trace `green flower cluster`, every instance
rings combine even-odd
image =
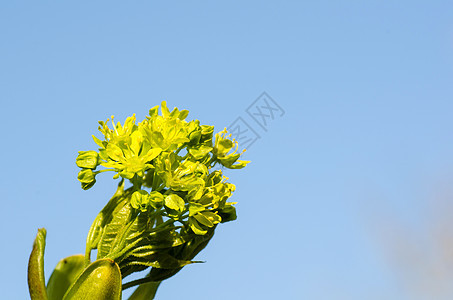
[[[85,258],[85,264],[89,265],[91,251],[97,248],[97,259],[111,259],[118,264],[123,278],[133,273],[152,267],[147,277],[141,280],[152,281],[161,281],[174,275],[185,265],[193,263],[192,259],[204,248],[212,237],[217,224],[236,220],[235,202],[227,202],[236,188],[222,173],[222,168],[239,169],[245,167],[248,162],[239,159],[242,153],[238,153],[238,143],[224,130],[214,135],[214,126],[200,125],[199,120],[185,121],[189,111],[174,108],[171,112],[163,101],[158,114],[159,106],[153,107],[144,121],[137,123],[135,115],[127,118],[123,125],[119,122],[115,123],[112,118],[106,122],[99,122],[103,139],[92,137],[99,147],[98,151],[80,151],[75,163],[81,168],[78,177],[83,189],[89,189],[95,184],[97,175],[102,172],[113,171],[115,179],[121,178],[117,191],[92,224],[87,239]],[[137,284],[132,282],[123,286],[125,288]],[[125,190],[126,181],[130,182],[131,186]],[[111,120],[112,128],[107,124]]]
[[[119,122],[115,123],[112,116],[112,130],[108,125],[109,119],[105,122],[100,121],[99,131],[104,135],[104,141],[92,136],[100,151],[80,151],[75,163],[82,169],[77,176],[83,189],[90,189],[95,183],[97,174],[107,171],[115,172],[114,178],[120,177],[130,180],[134,188],[131,198],[131,206],[143,212],[159,210],[163,207],[165,211],[164,216],[180,221],[188,216],[188,224],[194,233],[201,235],[206,233],[207,229],[222,221],[221,211],[234,211],[231,203],[226,202],[236,187],[227,182],[221,170],[213,170],[214,165],[218,163],[226,168],[237,169],[245,167],[248,162],[239,160],[242,153],[237,153],[238,144],[228,136],[226,129],[216,135],[213,142],[213,126],[201,125],[199,120],[185,121],[189,111],[175,108],[170,112],[164,101],[161,106],[162,116],[158,114],[159,106],[153,107],[145,120],[137,124],[135,115],[128,117],[123,125]],[[100,165],[106,169],[95,171]]]

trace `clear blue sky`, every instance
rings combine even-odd
[[[3,139],[1,143],[2,171],[0,177],[2,192],[1,244],[2,270],[0,277],[1,299],[26,299],[28,295],[26,280],[27,261],[37,227],[46,227],[48,231],[45,261],[47,279],[58,260],[66,256],[83,252],[86,234],[93,219],[116,188],[110,175],[100,176],[95,187],[88,191],[81,190],[76,179],[78,170],[74,162],[78,151],[96,149],[90,134],[97,134],[97,122],[113,114],[118,121],[135,112],[141,120],[151,107],[166,99],[169,106],[190,109],[189,118],[196,118],[221,130],[240,116],[261,135],[245,155],[253,162],[243,171],[228,171],[228,177],[238,187],[233,199],[238,202],[238,221],[220,226],[211,244],[197,257],[208,263],[189,266],[160,287],[157,299],[339,299],[416,299],[408,269],[395,263],[385,240],[394,230],[391,219],[411,226],[412,231],[418,232],[431,222],[425,215],[428,200],[441,181],[451,186],[453,179],[453,1],[144,1],[63,1],[3,1],[0,5],[0,94]],[[245,111],[264,90],[284,109],[285,114],[269,123],[264,132]],[[428,290],[417,294],[422,299],[434,299]],[[452,293],[446,291],[436,299],[451,299]]]

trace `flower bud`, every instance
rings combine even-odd
[[[79,172],[77,179],[81,182],[82,186],[83,189],[86,190],[90,188],[96,183],[95,174],[91,169],[85,168]]]
[[[149,204],[149,195],[147,191],[143,190],[138,190],[140,191],[136,191],[132,194],[131,201],[131,206],[134,208],[139,209],[143,212],[146,211]]]
[[[152,191],[149,196],[149,202],[152,207],[156,209],[162,207],[164,199],[164,197],[160,192],[156,191]]]
[[[76,162],[77,166],[81,168],[94,169],[97,167],[98,163],[99,156],[97,152],[95,151],[79,151],[79,154],[76,160]]]

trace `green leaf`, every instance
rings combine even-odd
[[[84,255],[74,255],[65,258],[59,261],[52,274],[48,282],[47,287],[47,291],[49,300],[59,300],[63,298],[68,289],[82,272],[84,268]]]
[[[150,266],[156,268],[171,269],[175,269],[194,263],[202,263],[199,261],[192,261],[180,260],[175,258],[167,253],[163,252],[157,252],[150,257],[142,258],[144,259],[138,258],[129,262],[128,261],[128,265],[137,265]]]
[[[124,187],[125,183],[124,180],[121,180],[115,193],[112,197],[107,204],[96,217],[91,227],[87,236],[85,256],[86,264],[87,266],[90,262],[90,254],[92,249],[104,249],[109,247],[104,244],[108,244],[105,240],[103,241],[104,245],[103,248],[99,246],[101,239],[104,235],[104,229],[112,220],[114,213],[121,209],[128,201],[128,197],[132,194],[128,191],[124,191]]]
[[[90,251],[93,249],[96,249],[98,243],[100,239],[102,230],[103,228],[102,226],[104,215],[102,210],[96,217],[91,227],[87,236],[86,242],[87,250]]]
[[[156,250],[167,249],[178,246],[184,244],[185,240],[182,238],[178,236],[172,236],[168,234],[166,235],[171,238],[173,239],[161,239],[155,238],[158,240],[152,240],[149,242],[153,244],[148,244],[143,246],[139,246],[135,247],[136,248],[131,251],[131,255],[135,257],[145,257],[150,256],[158,252]]]
[[[44,300],[48,299],[45,285],[44,268],[44,256],[46,233],[46,228],[42,228],[38,230],[37,235],[33,244],[33,249],[30,256],[28,266],[28,280],[29,292],[32,300]]]
[[[97,254],[97,258],[104,258],[109,252],[115,238],[119,231],[130,218],[131,208],[128,203],[131,194],[129,190],[124,191],[124,181],[122,180],[119,185],[116,193],[98,215],[91,228],[87,238],[87,246],[86,259],[87,259],[89,250],[94,249],[98,249]]]
[[[213,236],[214,232],[214,228],[210,228],[204,235],[197,235],[192,238],[188,242],[184,244],[179,252],[176,257],[179,259],[191,260],[201,251],[205,248]],[[162,281],[171,277],[178,273],[182,268],[172,269],[166,269],[152,268],[148,276],[150,281]]]
[[[125,198],[125,202],[120,203],[116,206],[114,210],[111,214],[109,222],[105,226],[101,238],[98,245],[98,253],[97,258],[99,259],[104,257],[110,253],[112,248],[113,244],[117,242],[121,232],[124,232],[126,226],[132,218],[132,208],[128,202],[129,199]]]
[[[177,195],[175,194],[170,194],[172,195],[168,195],[165,199],[165,206],[171,209],[178,211],[183,211],[184,209],[185,203],[183,199]]]
[[[102,259],[94,262],[87,267],[65,294],[63,300],[80,300],[85,299],[108,300],[117,300],[121,299],[121,295],[122,279],[120,270],[117,264],[113,260],[107,259]]]
[[[156,281],[158,282],[150,282],[139,285],[137,289],[134,292],[128,299],[129,300],[150,300],[154,299],[156,293],[161,281]]]

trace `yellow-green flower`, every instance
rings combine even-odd
[[[231,134],[227,136],[228,132],[226,128],[220,132],[215,135],[215,143],[213,151],[212,151],[217,160],[224,166],[230,169],[240,169],[246,166],[249,161],[238,160],[243,153],[237,153],[238,147],[238,143],[235,139],[231,140]],[[234,147],[234,150],[231,154],[230,152]]]
[[[121,176],[128,179],[132,179],[136,174],[140,177],[144,177],[144,172],[153,167],[153,166],[150,162],[159,155],[163,151],[159,148],[151,148],[148,142],[143,137],[140,131],[134,131],[129,137],[129,139],[125,140],[122,144],[108,143],[105,149],[106,162],[102,162],[101,165],[107,168],[113,168]]]
[[[173,151],[177,149],[185,143],[189,142],[188,123],[184,120],[188,113],[186,110],[180,111],[176,108],[170,113],[164,100],[161,105],[162,116],[158,115],[158,105],[150,110],[150,115],[147,120],[143,121],[140,127],[152,147],[159,148],[163,151]]]

